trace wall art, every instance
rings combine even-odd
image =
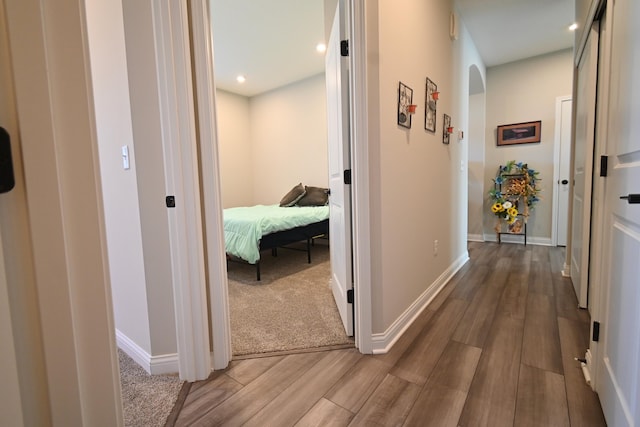
[[[398,95],[398,102],[397,121],[398,125],[408,128],[411,128],[411,115],[409,110],[412,105],[413,90],[401,82],[399,82]]]
[[[506,125],[501,125],[497,127],[497,146],[532,143],[539,143],[541,140],[541,121],[531,121],[533,122],[528,122]]]
[[[449,144],[450,140],[450,136],[453,130],[452,126],[451,125],[451,117],[445,113],[443,116],[443,144]]]
[[[437,90],[437,85],[427,77],[426,80],[426,84],[425,111],[425,129],[434,133],[436,129],[437,101],[439,96],[439,92]]]

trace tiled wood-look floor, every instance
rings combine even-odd
[[[471,243],[470,248],[471,261],[465,265],[386,355],[365,356],[352,349],[307,353],[234,361],[227,370],[213,373],[209,380],[192,384],[175,424],[179,426],[245,425],[250,426],[548,426],[605,426],[598,398],[585,383],[579,364],[573,357],[583,357],[588,344],[589,314],[579,309],[569,280],[560,276],[564,255],[563,249],[512,244]]]

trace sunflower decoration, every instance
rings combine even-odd
[[[494,188],[489,191],[491,205],[490,210],[497,218],[495,230],[499,233],[503,221],[507,223],[510,232],[519,233],[522,229],[523,225],[522,221],[526,222],[530,212],[540,199],[539,194],[541,190],[538,184],[540,180],[539,173],[526,164],[512,160],[499,168],[497,176],[493,180]]]

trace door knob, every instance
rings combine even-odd
[[[564,185],[567,185],[568,184],[568,180],[565,179],[560,182]]]
[[[626,196],[620,196],[620,199],[625,200],[630,204],[640,204],[640,194],[630,194]]]

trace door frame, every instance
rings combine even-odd
[[[593,255],[588,268],[589,276],[593,278],[589,286],[589,294],[588,309],[591,317],[590,344],[585,356],[587,363],[586,367],[591,377],[591,387],[597,391],[599,386],[599,376],[597,359],[599,355],[599,343],[592,340],[594,322],[600,322],[607,310],[607,301],[604,297],[604,290],[602,286],[604,270],[604,222],[605,178],[600,178],[601,165],[598,159],[607,153],[607,140],[609,119],[611,37],[611,33],[613,13],[613,2],[605,0],[594,1],[587,23],[589,27],[596,21],[600,21],[599,32],[598,65],[598,86],[597,91],[598,105],[596,113],[596,123],[594,155],[594,179],[592,190],[593,209],[592,214],[592,241],[591,251]]]
[[[167,196],[175,196],[175,208],[169,208],[168,215],[176,328],[179,375],[182,380],[193,381],[207,379],[211,370],[208,314],[206,300],[206,281],[200,179],[198,164],[199,159],[192,75],[188,3],[169,0],[152,2],[157,57],[163,152],[164,156]]]
[[[171,255],[174,273],[174,285],[179,367],[181,378],[191,381],[207,378],[211,369],[224,369],[231,359],[226,267],[221,235],[222,214],[221,191],[219,185],[207,185],[200,182],[217,182],[220,172],[217,157],[215,98],[211,38],[212,31],[209,15],[209,0],[195,0],[190,15],[187,3],[163,0],[154,10],[160,79],[164,84],[159,87],[163,120],[163,139],[168,195],[175,195],[178,207],[170,217]],[[355,346],[363,353],[372,353],[371,284],[370,260],[369,173],[367,140],[368,128],[365,13],[365,0],[339,0],[347,3],[350,19],[350,37],[349,78],[352,166],[353,263],[355,310]],[[212,318],[209,323],[206,301],[207,282],[210,286],[211,296],[209,301]],[[203,237],[203,227],[207,230],[206,243]],[[192,70],[198,82],[192,82]],[[189,16],[194,31],[190,33]],[[192,53],[195,60],[191,65]]]
[[[561,133],[562,103],[568,101],[572,101],[572,95],[556,96],[555,123],[554,161],[554,167],[553,178],[554,186],[552,210],[552,234],[551,236],[552,246],[557,246],[558,238],[557,227],[560,213],[558,204],[559,189],[558,182],[560,178],[560,165],[561,143]],[[567,221],[567,232],[569,232],[569,221]],[[568,143],[571,145],[572,137]],[[567,160],[571,163],[571,157]],[[567,124],[572,127],[572,123]],[[567,241],[570,239],[567,236]],[[566,264],[563,269],[566,269]]]

